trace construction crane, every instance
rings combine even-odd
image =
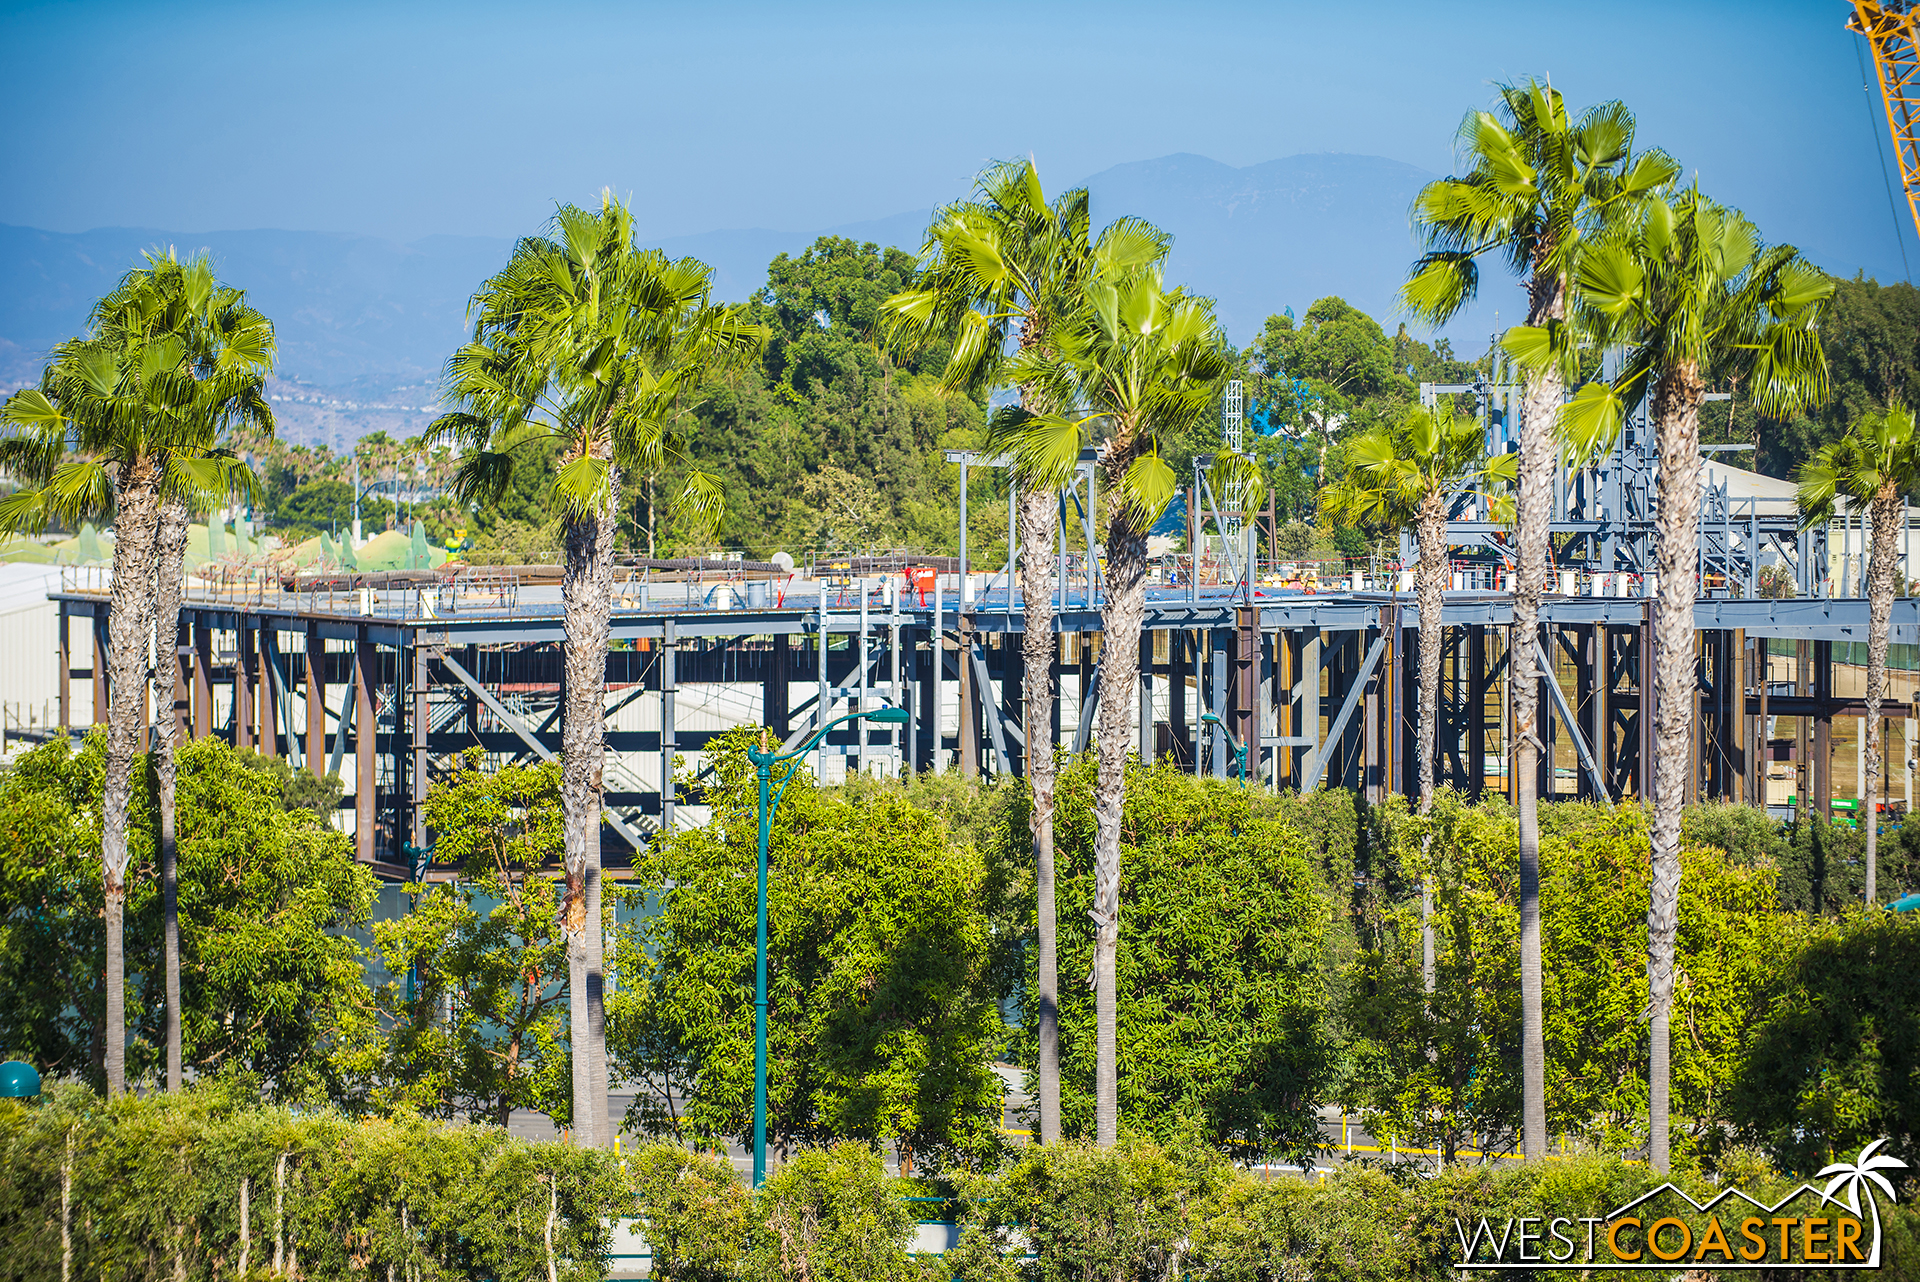
[[[1920,231],[1920,138],[1916,132],[1920,109],[1920,44],[1916,40],[1916,16],[1907,0],[1890,0],[1885,6],[1870,0],[1853,0],[1854,12],[1846,27],[1864,36],[1872,54],[1902,184],[1919,235]]]

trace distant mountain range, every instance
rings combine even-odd
[[[503,262],[512,245],[508,239],[434,236],[406,244],[358,235],[270,230],[186,233],[127,227],[65,234],[0,224],[0,379],[12,386],[33,380],[49,346],[83,329],[89,307],[146,248],[212,251],[222,278],[247,288],[252,301],[276,321],[281,348],[279,393],[290,435],[337,444],[374,429],[417,431],[430,407],[433,382],[446,355],[464,338],[466,302],[476,285]],[[1398,319],[1393,296],[1415,251],[1407,225],[1411,200],[1431,173],[1385,158],[1336,154],[1300,155],[1241,168],[1183,153],[1110,168],[1088,179],[1096,226],[1123,213],[1146,218],[1174,234],[1170,276],[1212,296],[1235,343],[1255,337],[1266,316],[1335,293],[1378,318],[1391,333]],[[781,252],[798,253],[824,233],[918,250],[929,210],[814,231],[724,230],[658,241],[670,255],[695,255],[714,266],[720,296],[741,301],[764,284],[766,265]],[[1516,316],[1521,294],[1503,281],[1449,329],[1462,353],[1483,351],[1496,308]]]

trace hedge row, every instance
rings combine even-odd
[[[1027,1150],[1001,1170],[932,1184],[891,1179],[874,1153],[854,1143],[797,1153],[755,1195],[723,1159],[658,1145],[624,1156],[510,1139],[499,1129],[410,1119],[366,1120],[265,1108],[231,1082],[168,1096],[103,1101],[81,1088],[59,1088],[37,1103],[0,1102],[0,1275],[13,1278],[195,1282],[246,1278],[580,1282],[605,1276],[613,1221],[632,1216],[645,1225],[654,1277],[670,1282],[1122,1282],[1180,1278],[1232,1282],[1395,1282],[1456,1277],[1456,1218],[1601,1214],[1649,1188],[1645,1169],[1600,1156],[1504,1168],[1456,1167],[1439,1174],[1353,1165],[1322,1181],[1253,1178],[1202,1144],[1131,1140],[1108,1152],[1070,1145]],[[1920,1277],[1920,1215],[1885,1203],[1887,1277]],[[910,1255],[917,1220],[958,1220],[959,1243],[939,1259]],[[1751,1193],[1778,1193],[1788,1184],[1755,1160],[1737,1181]]]
[[[330,1111],[306,1115],[239,1099],[241,1088],[231,1085],[143,1099],[126,1095],[108,1103],[81,1087],[58,1087],[39,1103],[0,1102],[0,1251],[12,1276],[24,1279],[229,1279],[259,1276],[331,1278],[354,1276],[409,1282],[435,1278],[598,1279],[608,1240],[607,1218],[623,1212],[631,1197],[612,1158],[568,1145],[516,1142],[495,1128],[452,1126],[419,1118],[352,1119]]]

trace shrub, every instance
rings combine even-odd
[[[770,1175],[756,1199],[755,1216],[762,1227],[748,1265],[752,1276],[767,1282],[797,1278],[803,1282],[882,1282],[919,1277],[922,1269],[907,1253],[916,1220],[876,1154],[859,1144],[843,1143],[827,1148],[802,1150]]]
[[[772,823],[769,852],[769,1135],[776,1147],[796,1148],[848,1139],[895,1147],[919,1170],[990,1164],[998,1158],[1002,1087],[989,1069],[1004,1027],[990,987],[993,941],[984,904],[985,860],[969,845],[952,843],[941,820],[892,793],[855,802],[816,786],[799,763]],[[654,910],[621,937],[616,962],[621,987],[608,998],[608,1050],[615,1072],[637,1087],[626,1125],[683,1144],[751,1136],[753,1123],[758,790],[746,752],[755,735],[738,729],[717,737],[705,747],[718,779],[705,790],[714,820],[702,829],[663,835],[633,862],[638,883],[658,889]]]
[[[627,1209],[626,1186],[611,1155],[557,1144],[530,1144],[491,1127],[448,1127],[413,1116],[359,1122],[331,1112],[304,1115],[259,1105],[258,1083],[236,1075],[175,1094],[102,1100],[84,1087],[60,1086],[39,1102],[0,1101],[0,1252],[10,1276],[30,1282],[63,1277],[169,1277],[182,1282],[213,1282],[275,1267],[284,1276],[457,1277],[598,1279],[604,1275],[609,1219]]]
[[[1764,1015],[1749,1036],[1729,1110],[1751,1140],[1765,1145],[1783,1165],[1809,1176],[1833,1156],[1850,1156],[1875,1139],[1889,1139],[1888,1152],[1920,1170],[1920,922],[1907,915],[1856,911],[1837,921],[1824,922],[1779,968]],[[1910,1189],[1915,1181],[1911,1168],[1905,1177]]]
[[[673,1146],[654,1145],[641,1147],[630,1157],[627,1170],[652,1256],[650,1276],[660,1282],[720,1282],[736,1277],[752,1237],[750,1197],[725,1157],[690,1153]]]
[[[1033,1147],[998,1180],[972,1185],[963,1201],[963,1237],[956,1253],[945,1261],[952,1273],[974,1282],[1006,1282],[1024,1248],[1033,1254],[1024,1272],[1032,1282],[1083,1282],[1087,1279],[1168,1279],[1183,1276],[1194,1236],[1235,1176],[1222,1157],[1192,1137],[1191,1130],[1166,1143],[1131,1134],[1112,1150],[1071,1143]]]

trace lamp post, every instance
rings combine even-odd
[[[771,818],[795,773],[789,770],[774,789],[771,778],[772,766],[806,756],[837,726],[856,720],[896,724],[908,721],[906,710],[892,706],[854,712],[824,725],[792,752],[778,753],[764,746],[748,748],[748,758],[756,768],[758,785],[758,912],[757,919],[755,1085],[753,1148],[753,1187],[760,1187],[765,1178],[768,1105],[768,879]]]
[[[42,1089],[41,1078],[36,1069],[26,1061],[10,1061],[0,1064],[0,1098],[30,1098],[38,1096]]]
[[[1235,753],[1239,780],[1244,783],[1248,781],[1247,747],[1234,733],[1224,721],[1212,712],[1204,712],[1201,718],[1202,723],[1210,722],[1218,725],[1227,738]]]

